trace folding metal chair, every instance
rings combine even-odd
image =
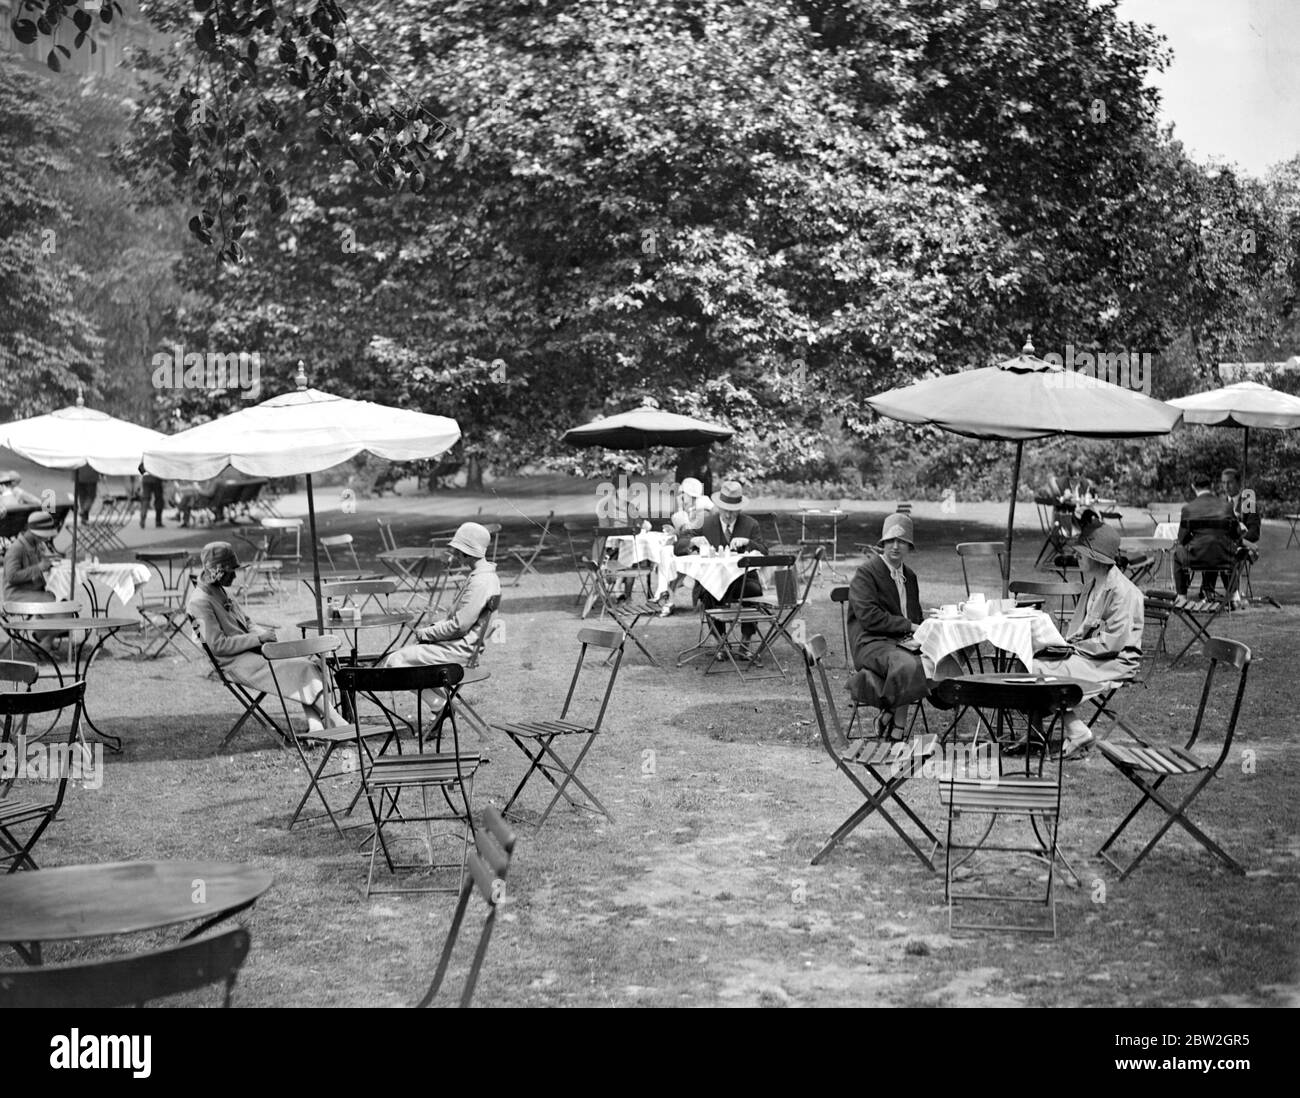
[[[471,893],[476,889],[487,906],[487,913],[466,981],[463,987],[459,1006],[466,1009],[470,1004],[493,931],[498,909],[505,899],[506,880],[517,839],[495,808],[489,807],[484,811],[481,825],[475,832],[476,850],[468,855],[469,874],[464,879],[450,929],[431,985],[416,1007],[421,1008],[430,1006],[440,989],[459,935]]]
[[[587,565],[590,575],[590,589],[592,593],[592,605],[599,605],[601,618],[608,614],[655,667],[661,666],[655,656],[650,652],[637,632],[643,623],[659,617],[661,603],[638,596],[620,600],[614,588],[616,573],[611,572],[595,562],[588,560]]]
[[[39,680],[39,668],[35,664],[22,661],[0,660],[0,690],[7,692],[18,692],[21,687],[29,693],[33,685]],[[24,713],[13,731],[14,738],[22,734],[29,742],[43,735],[44,731],[33,734],[29,732],[27,718]],[[0,798],[4,797],[12,783],[12,775],[7,786],[3,781],[3,774],[0,772]]]
[[[359,739],[363,753],[353,766],[344,765],[341,769],[326,773],[326,768],[337,749],[357,742],[357,736],[352,723],[335,728],[298,730],[294,727],[278,676],[277,665],[288,659],[317,658],[326,690],[333,695],[333,677],[329,656],[340,647],[342,640],[334,635],[312,636],[299,641],[263,644],[262,655],[267,661],[275,684],[286,728],[290,729],[290,739],[308,776],[308,787],[299,800],[288,825],[290,831],[297,821],[310,822],[327,817],[341,838],[343,831],[320,783],[332,779],[345,778],[356,784],[345,814],[350,816],[362,792],[357,768],[370,768],[375,757],[382,756],[391,744],[396,744],[399,755],[401,748],[397,726],[364,728]],[[314,790],[325,810],[312,816],[302,816],[303,809]],[[313,768],[303,745],[324,748],[319,761]],[[372,751],[368,740],[383,738],[378,751]]]
[[[613,585],[622,584],[626,595],[630,595],[637,581],[645,583],[647,598],[650,593],[651,567],[649,561],[628,567],[619,566],[608,546],[608,539],[617,536],[636,536],[637,527],[627,526],[613,527],[598,527],[587,531],[592,540],[594,560],[609,582],[609,598],[592,583],[588,583],[586,601],[579,617],[585,619],[596,605],[600,604],[602,617],[611,604],[610,600],[618,597]],[[582,561],[592,559],[583,557]]]
[[[1120,542],[1121,558],[1117,561],[1130,581],[1141,587],[1167,570],[1172,543],[1166,540],[1147,537],[1123,537]]]
[[[762,658],[769,648],[761,630],[764,624],[771,625],[778,619],[788,621],[802,605],[795,592],[796,578],[794,572],[797,558],[787,555],[754,555],[740,559],[744,579],[761,569],[777,569],[776,577],[781,577],[777,604],[758,605],[752,596],[727,605],[703,609],[703,615],[709,631],[701,637],[702,653],[707,660],[704,671],[706,675],[729,664],[742,681],[771,676],[762,669]],[[752,626],[759,637],[759,647],[751,659],[751,668],[758,668],[758,674],[751,670],[747,675],[736,658],[737,648],[744,648],[744,626]],[[815,578],[823,549],[818,547],[805,590],[805,596]],[[785,678],[784,668],[774,660],[778,674]],[[714,658],[708,659],[711,650]],[[726,660],[718,659],[720,653]]]
[[[875,812],[890,826],[929,870],[934,870],[932,855],[942,843],[899,796],[899,789],[918,773],[937,748],[937,737],[924,736],[910,742],[893,742],[877,739],[860,741],[854,746],[849,743],[841,726],[823,660],[828,648],[824,635],[816,634],[801,647],[807,682],[823,748],[863,797],[863,803],[839,825],[811,861],[813,865],[821,864],[836,846]],[[928,855],[890,814],[886,806],[887,800],[908,817],[930,845]],[[856,771],[856,767],[865,772],[870,785]],[[831,727],[837,742],[832,742]]]
[[[535,773],[540,773],[556,790],[536,826],[540,829],[561,797],[565,798],[572,807],[601,814],[613,823],[613,817],[594,794],[577,776],[577,772],[602,728],[624,653],[625,635],[619,630],[585,627],[578,631],[579,653],[567,695],[557,720],[528,720],[492,725],[493,729],[505,733],[529,760],[530,765],[501,812],[506,816]],[[615,657],[609,672],[601,703],[594,723],[575,722],[568,719],[588,649],[593,647],[613,652]],[[553,747],[556,739],[572,737],[583,744],[572,762],[565,760]],[[568,793],[569,784],[575,785],[589,803],[584,804]],[[558,783],[554,775],[563,775]]]
[[[776,571],[773,578],[774,596],[742,597],[741,625],[746,619],[746,615],[756,612],[761,616],[754,619],[760,640],[759,648],[751,659],[751,666],[760,666],[764,658],[769,655],[784,679],[785,671],[774,649],[777,639],[783,639],[802,660],[805,628],[799,619],[805,608],[825,555],[825,547],[819,544],[810,555],[804,557],[801,571],[803,586],[799,589],[796,582],[796,573],[793,569]]]
[[[1059,628],[1066,628],[1078,599],[1084,589],[1081,583],[1070,581],[1034,581],[1012,580],[1007,590],[1017,599],[1017,604],[1025,606],[1033,605],[1043,607],[1048,599],[1060,599],[1055,615]]]
[[[1178,620],[1191,633],[1188,641],[1170,661],[1170,668],[1175,667],[1197,643],[1208,643],[1212,638],[1210,628],[1221,614],[1231,614],[1233,610],[1229,593],[1225,593],[1225,599],[1208,602],[1192,601],[1168,591],[1154,591],[1145,593],[1145,598],[1158,600],[1168,608],[1168,616]],[[1241,562],[1237,560],[1229,570],[1229,590],[1235,590]],[[1196,573],[1193,569],[1193,579]]]
[[[383,519],[376,519],[377,524],[380,531],[382,545],[385,550],[394,550],[398,548],[397,544],[391,529],[391,523]]]
[[[165,551],[142,550],[135,553],[135,559],[149,566],[159,578],[161,590],[154,593],[142,588],[139,608],[140,616],[147,625],[157,630],[160,635],[155,649],[145,648],[142,654],[148,659],[156,659],[170,646],[188,659],[190,653],[175,642],[178,637],[195,647],[185,631],[186,619],[184,604],[189,592],[194,560],[190,552],[185,550]]]
[[[251,719],[272,735],[279,747],[292,741],[292,728],[281,729],[274,719],[260,705],[267,698],[267,692],[248,687],[229,677],[211,649],[203,640],[198,622],[187,611],[186,616],[193,640],[208,659],[213,675],[240,704],[243,712],[223,738],[219,746],[223,750],[228,747],[245,724]]]
[[[458,693],[465,669],[455,664],[415,667],[340,667],[336,675],[352,715],[359,759],[366,756],[363,744],[366,735],[359,716],[358,697],[401,692],[415,694],[414,725],[420,750],[416,753],[375,755],[369,767],[360,767],[361,782],[374,826],[371,838],[366,894],[457,891],[463,882],[473,828],[472,801],[474,778],[483,760],[479,753],[462,751],[457,721]],[[456,886],[374,888],[375,862],[380,851],[391,875],[406,869],[429,871],[459,869]],[[396,824],[422,824],[428,846],[427,862],[397,862],[385,830]],[[454,824],[460,859],[446,862],[434,861],[432,824]],[[431,729],[424,729],[425,691],[443,691],[446,698]],[[400,796],[405,792],[419,793],[420,805],[415,809]],[[445,727],[451,729],[451,751],[441,750]]]
[[[579,591],[574,599],[577,604],[584,605],[590,593],[591,585],[591,574],[587,566],[592,559],[579,549],[579,545],[574,539],[576,532],[580,539],[584,530],[566,522],[562,522],[556,525],[565,535],[568,542],[571,561],[574,572],[579,580]]]
[[[971,593],[968,570],[968,561],[976,559],[986,560],[990,558],[996,558],[998,572],[997,583],[1000,588],[1003,577],[1007,574],[1007,552],[1005,542],[967,542],[956,544],[956,551],[960,560],[965,590],[968,597]]]
[[[1289,534],[1288,539],[1284,546],[1284,550],[1289,548],[1294,544],[1300,547],[1300,514],[1287,514],[1283,516],[1289,524]]]
[[[1121,722],[1116,723],[1130,738],[1127,742],[1111,738],[1096,742],[1104,757],[1142,793],[1140,799],[1096,852],[1121,873],[1121,880],[1127,878],[1175,823],[1240,876],[1245,869],[1188,818],[1185,811],[1227,762],[1245,694],[1252,655],[1250,649],[1240,642],[1211,638],[1202,650],[1208,665],[1197,713],[1189,738],[1183,746],[1151,744]],[[1237,673],[1236,688],[1219,752],[1212,758],[1202,758],[1193,752],[1206,724],[1206,710],[1219,667]],[[1157,805],[1166,815],[1159,829],[1125,868],[1107,852],[1148,802]],[[1185,779],[1192,781],[1191,787],[1176,803],[1160,791],[1167,781],[1180,782]]]
[[[843,669],[852,669],[853,661],[847,628],[847,619],[849,599],[849,587],[845,585],[831,588],[830,597],[831,602],[839,606],[841,625],[841,631],[844,654]]]
[[[42,782],[42,792],[33,799],[13,796],[13,789],[17,781],[16,773],[6,780],[0,800],[0,863],[8,863],[8,874],[21,868],[38,869],[31,853],[37,842],[61,809],[71,772],[73,753],[81,753],[80,758],[88,761],[89,750],[80,739],[80,725],[86,683],[79,681],[56,689],[30,692],[0,692],[1,745],[9,752],[21,754],[25,748],[27,720],[34,715],[57,715],[67,708],[72,709],[66,739],[57,746],[58,774],[46,773],[46,779],[54,781],[53,797],[46,796],[47,783]],[[20,836],[19,829],[28,830],[25,838]]]
[[[66,1010],[142,1006],[148,1001],[195,990],[217,983],[224,983],[223,1007],[230,1007],[237,975],[250,949],[251,937],[245,928],[235,928],[213,936],[186,941],[162,949],[122,957],[63,965],[40,965],[0,971],[0,1008],[53,1008]]]
[[[265,542],[264,559],[272,561],[292,562],[297,568],[301,563],[301,538],[303,522],[302,518],[287,518],[265,517],[259,526]],[[292,552],[280,549],[280,538],[292,536],[293,544]]]
[[[948,812],[945,844],[945,900],[949,909],[949,929],[1020,930],[1056,934],[1055,891],[1056,864],[1061,863],[1075,880],[1079,879],[1057,853],[1062,783],[1062,751],[1050,756],[1046,749],[1039,754],[1037,773],[1033,772],[1030,752],[1026,752],[1024,773],[973,774],[956,760],[946,762],[940,773],[940,800]],[[1078,703],[1082,695],[1079,685],[1048,682],[1018,683],[961,678],[941,681],[936,692],[949,705],[1023,714],[1038,731],[1045,748],[1049,728],[1042,727],[1045,718],[1064,726],[1065,711]],[[955,872],[977,852],[1024,854],[1047,862],[1046,889],[1042,896],[1020,892],[991,892],[954,888]],[[957,922],[957,909],[966,902],[1045,905],[1050,917],[1050,928],[1031,924],[967,923]],[[1035,841],[1012,845],[990,845],[987,840],[997,822],[1005,817],[1026,817]],[[980,836],[973,840],[953,838],[957,820],[966,815],[988,818]],[[981,867],[981,872],[991,872],[993,863]]]
[[[526,573],[530,573],[540,575],[535,565],[536,560],[545,549],[555,511],[551,510],[541,528],[538,540],[531,550],[510,550],[509,556],[519,563],[520,570],[509,586],[517,586]]]
[[[318,544],[325,554],[331,572],[337,572],[338,568],[334,560],[333,551],[337,550],[342,558],[344,551],[350,556],[353,563],[353,570],[360,579],[361,569],[355,548],[353,534],[343,534],[318,538]]]

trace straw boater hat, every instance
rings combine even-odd
[[[1074,546],[1076,553],[1107,565],[1115,565],[1120,554],[1121,539],[1117,531],[1104,523],[1094,527],[1080,535]]]
[[[895,539],[899,539],[905,542],[914,549],[912,518],[908,514],[896,513],[887,517],[883,525],[879,545],[883,546],[885,542]]]
[[[37,536],[49,540],[57,536],[58,528],[53,516],[42,510],[31,513],[28,517],[26,523],[26,529]]]
[[[724,482],[714,501],[718,509],[726,511],[740,511],[744,505],[743,489],[739,481],[729,480]]]
[[[460,525],[450,543],[451,548],[459,550],[468,556],[481,559],[485,556],[491,542],[491,534],[486,527],[478,523],[468,522]]]

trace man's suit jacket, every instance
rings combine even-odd
[[[911,634],[915,625],[922,621],[917,574],[903,564],[903,570],[907,601],[906,614],[900,603],[897,587],[888,566],[881,556],[873,556],[855,572],[849,588],[848,632],[850,644],[855,653],[855,664],[862,666],[857,656],[861,651],[881,642],[891,644]]]
[[[1252,501],[1252,509],[1248,512],[1242,512],[1242,502],[1243,491],[1234,496],[1226,498],[1238,520],[1246,529],[1240,533],[1241,538],[1252,543],[1258,543],[1260,535],[1260,516],[1257,508],[1253,502],[1253,492],[1251,493]]]
[[[1235,559],[1237,521],[1231,506],[1223,497],[1213,493],[1202,493],[1182,507],[1178,538],[1179,545],[1185,547],[1185,555],[1189,568],[1225,570],[1231,568]],[[1218,524],[1198,529],[1191,528],[1194,523]]]
[[[714,548],[725,548],[728,542],[723,533],[721,513],[715,511],[706,514],[698,532],[691,532],[688,537],[679,537],[674,549],[675,555],[686,555],[692,551],[690,537],[705,537]],[[732,538],[749,538],[749,549],[756,550],[763,554],[767,554],[767,546],[762,537],[758,521],[751,516],[741,513],[736,516]]]

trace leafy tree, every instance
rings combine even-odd
[[[92,395],[99,380],[100,340],[89,317],[76,305],[76,292],[85,275],[68,257],[66,243],[76,221],[76,211],[59,195],[55,180],[72,169],[75,126],[51,107],[44,81],[9,66],[0,69],[0,178],[6,182],[0,190],[0,300],[6,304],[0,312],[0,417],[9,418],[33,415],[73,401],[82,385]]]

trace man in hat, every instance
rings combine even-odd
[[[674,548],[675,555],[686,555],[706,547],[734,552],[766,554],[767,550],[757,520],[743,512],[744,500],[742,484],[735,480],[726,480],[714,499],[714,510],[704,514],[697,534],[688,538],[679,538]],[[720,600],[701,587],[699,593],[700,601],[706,610],[762,595],[762,584],[756,572],[752,571],[732,582]],[[750,659],[758,653],[757,626],[751,623],[741,623],[742,647],[732,653],[739,659]],[[721,638],[723,630],[710,620],[710,628]],[[726,652],[720,649],[716,658],[721,661],[727,659]]]
[[[148,472],[142,460],[138,467],[140,475],[140,515],[139,524],[141,529],[145,529],[147,514],[152,504],[154,511],[156,528],[163,528],[164,492],[164,483],[162,479]]]
[[[449,545],[454,562],[471,566],[468,577],[458,593],[448,616],[416,632],[416,644],[408,645],[390,654],[383,663],[388,667],[405,667],[454,663],[464,665],[470,659],[487,623],[486,614],[488,600],[502,593],[496,566],[485,558],[493,535],[481,524],[468,522],[460,525]]]
[[[1102,523],[1081,536],[1073,547],[1080,561],[1084,588],[1076,603],[1065,640],[1072,650],[1068,656],[1035,659],[1034,671],[1099,684],[1083,690],[1085,698],[1101,692],[1107,684],[1135,678],[1140,664],[1144,617],[1143,593],[1119,570],[1120,536],[1114,528]],[[1077,755],[1095,739],[1090,729],[1072,710],[1066,713],[1066,756]]]
[[[256,691],[282,695],[285,700],[301,704],[309,729],[315,731],[348,725],[334,708],[333,701],[325,687],[325,676],[319,665],[309,657],[278,661],[274,674],[261,652],[261,645],[276,641],[276,630],[258,627],[230,597],[227,591],[242,564],[228,542],[210,542],[200,552],[201,574],[187,600],[186,611],[197,621],[201,638],[230,678]]]
[[[1212,480],[1208,474],[1196,473],[1191,482],[1196,496],[1183,506],[1174,556],[1174,572],[1176,592],[1181,601],[1186,599],[1193,570],[1201,572],[1200,606],[1214,601],[1216,576],[1222,574],[1226,594],[1229,598],[1233,593],[1228,588],[1236,555],[1238,521],[1230,504],[1212,491]]]
[[[918,646],[911,634],[922,619],[917,574],[904,563],[914,548],[913,522],[910,515],[898,513],[888,516],[883,524],[878,555],[873,555],[858,568],[849,587],[847,626],[855,667],[875,673],[884,681],[880,695],[882,707],[876,722],[876,733],[882,736],[896,729],[907,730],[909,705],[926,697],[929,687]]]
[[[35,506],[40,506],[41,502],[36,496],[20,487],[21,475],[16,471],[12,470],[0,473],[0,509],[8,509]]]
[[[58,525],[50,514],[42,510],[34,512],[28,516],[25,529],[16,536],[5,551],[3,571],[3,601],[54,601],[54,595],[46,589],[46,578],[54,560],[50,545],[58,531]]]

